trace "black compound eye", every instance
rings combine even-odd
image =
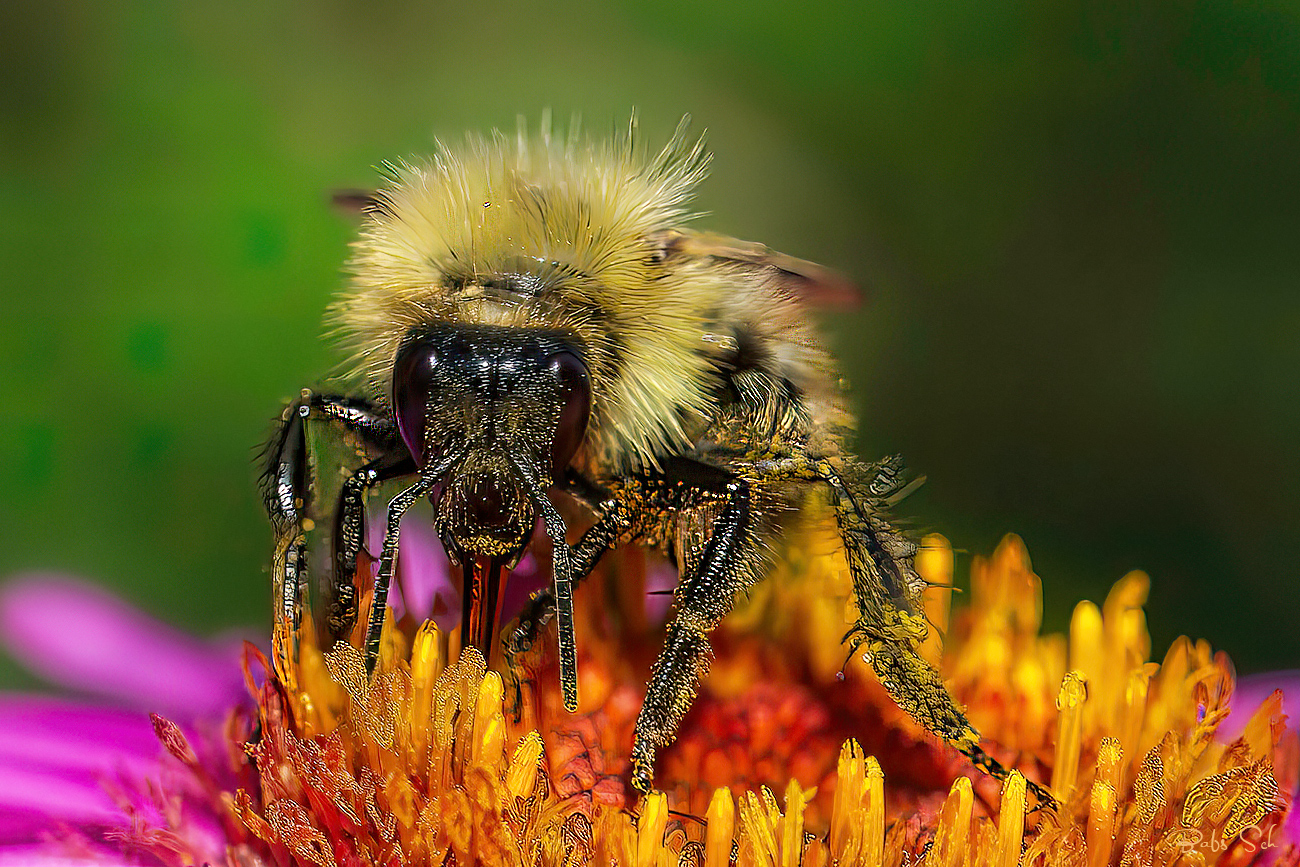
[[[438,349],[425,341],[414,341],[400,351],[394,365],[393,376],[393,405],[400,433],[417,464],[422,466],[434,456],[426,454],[425,430],[429,399],[436,380],[443,374],[439,367],[442,362]]]
[[[576,355],[568,351],[562,351],[550,356],[549,369],[559,386],[559,396],[563,401],[552,449],[553,479],[559,481],[583,440],[589,419],[592,401],[590,380],[586,367]]]

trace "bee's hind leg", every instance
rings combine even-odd
[[[912,566],[917,547],[884,519],[883,510],[903,486],[898,459],[891,459],[865,467],[849,464],[842,474],[825,461],[815,465],[815,476],[828,483],[852,578],[854,596],[860,615],[845,637],[852,654],[864,649],[864,657],[896,703],[926,729],[951,743],[978,767],[1002,780],[1010,773],[979,746],[979,735],[949,692],[939,673],[918,652],[930,628],[920,608],[920,594],[925,584]],[[1031,781],[1027,784],[1042,804],[1054,806],[1055,802],[1043,787]]]

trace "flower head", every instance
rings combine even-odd
[[[928,540],[918,568],[935,587],[926,613],[949,637],[924,649],[943,669],[995,758],[1015,771],[1004,781],[982,774],[894,706],[861,658],[843,664],[836,637],[853,621],[847,573],[830,524],[813,520],[773,575],[717,634],[717,657],[703,691],[658,767],[658,791],[637,802],[627,784],[632,730],[656,641],[644,600],[650,567],[642,551],[621,551],[599,582],[578,596],[581,707],[575,716],[563,711],[554,652],[543,646],[514,664],[519,687],[428,622],[413,631],[389,621],[376,677],[367,682],[361,655],[348,643],[316,648],[309,623],[302,628],[299,659],[264,687],[257,759],[262,789],[238,796],[240,818],[289,863],[660,864],[901,864],[928,852],[929,864],[1015,863],[1021,852],[1044,863],[1172,863],[1192,852],[1239,862],[1268,842],[1272,856],[1300,857],[1282,846],[1281,822],[1298,775],[1295,740],[1283,734],[1280,692],[1269,696],[1231,742],[1213,737],[1229,711],[1234,677],[1225,656],[1184,638],[1154,665],[1142,613],[1148,581],[1138,572],[1122,578],[1103,605],[1080,604],[1068,636],[1040,636],[1041,588],[1020,542],[1008,538],[990,560],[975,562],[970,605],[948,621],[951,552],[938,537]],[[1049,785],[1060,806],[1035,811],[1027,780]]]
[[[656,641],[664,572],[637,549],[616,552],[603,577],[585,586],[577,601],[581,707],[576,715],[564,712],[554,652],[546,640],[517,660],[487,660],[432,621],[437,595],[404,585],[404,616],[388,618],[377,672],[369,679],[354,643],[317,647],[310,617],[303,618],[295,655],[278,645],[270,657],[246,649],[251,710],[156,717],[150,733],[129,710],[18,697],[0,705],[7,743],[64,757],[42,771],[45,796],[24,801],[16,837],[0,820],[7,853],[131,862],[327,865],[373,864],[876,865],[1059,864],[1300,863],[1288,812],[1300,773],[1300,739],[1284,725],[1280,690],[1258,698],[1229,736],[1225,722],[1234,704],[1234,677],[1227,658],[1184,638],[1154,664],[1142,612],[1148,581],[1137,572],[1120,580],[1102,605],[1079,604],[1067,636],[1040,635],[1041,587],[1020,541],[1009,537],[989,560],[975,561],[969,605],[948,616],[953,557],[941,538],[927,538],[917,569],[936,587],[926,598],[927,616],[948,638],[924,646],[981,733],[984,748],[1013,772],[1004,780],[982,774],[954,749],[927,734],[894,705],[860,657],[844,662],[836,639],[853,619],[846,570],[829,523],[815,518],[801,531],[773,576],[718,630],[714,667],[675,744],[660,757],[654,794],[637,800],[628,785],[631,733]],[[1048,786],[1059,802],[1054,811],[1033,803],[1027,782]],[[236,669],[227,655],[206,683],[226,683]],[[240,703],[224,686],[216,705]],[[76,785],[63,802],[62,778]]]

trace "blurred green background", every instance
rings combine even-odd
[[[319,336],[322,309],[338,287],[351,226],[325,205],[329,189],[372,183],[372,165],[528,115],[580,113],[596,135],[621,126],[635,105],[648,138],[659,143],[689,111],[717,154],[698,205],[712,214],[700,224],[843,269],[869,287],[870,304],[826,324],[853,383],[864,455],[900,452],[930,480],[905,511],[967,552],[988,553],[1005,531],[1021,533],[1045,582],[1049,626],[1063,627],[1080,596],[1097,598],[1130,567],[1154,577],[1149,616],[1158,655],[1179,632],[1208,638],[1247,671],[1300,663],[1297,548],[1300,526],[1300,15],[1294,2],[1133,2],[825,4],[810,12],[788,3],[294,3],[92,4],[21,0],[0,9],[4,279],[0,316],[4,419],[0,441],[0,572],[51,568],[89,575],[187,628],[208,631],[267,621],[269,533],[255,498],[253,456],[280,404],[338,360]]]

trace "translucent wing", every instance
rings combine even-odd
[[[334,208],[342,214],[359,217],[383,209],[383,197],[375,191],[360,189],[341,189],[333,191],[330,195],[330,201]]]
[[[760,243],[749,242],[714,233],[675,229],[661,233],[656,239],[666,260],[674,257],[707,258],[736,265],[770,270],[791,294],[813,307],[847,310],[859,307],[864,299],[862,289],[844,275],[820,265],[775,251]]]

